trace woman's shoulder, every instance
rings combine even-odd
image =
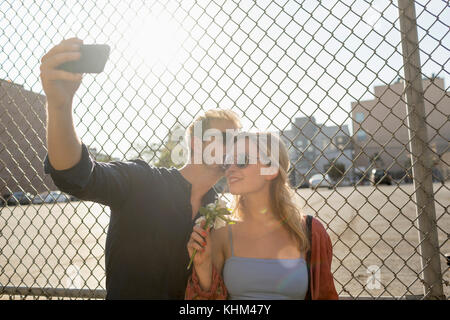
[[[311,215],[311,230],[312,234],[324,236],[324,235],[328,235],[328,234],[323,223],[317,218]],[[305,223],[306,223],[307,217],[307,215],[304,216]]]

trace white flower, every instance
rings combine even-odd
[[[226,226],[227,223],[223,220],[219,218],[218,218],[214,220],[216,221],[215,222],[212,228],[216,230]]]
[[[226,201],[222,199],[218,199],[215,203],[211,203],[206,206],[209,210],[215,210],[217,204],[217,208],[227,208],[227,203]],[[218,229],[224,227],[227,223],[223,220],[219,218],[216,218],[212,227],[214,229]],[[195,222],[196,226],[201,226],[202,221],[206,221],[206,217],[204,216],[200,216],[202,217],[197,218]]]
[[[227,208],[227,203],[226,201],[222,199],[218,199],[217,202],[217,207],[220,208]]]
[[[223,217],[230,214],[230,210],[227,208],[225,200],[219,199],[215,203],[211,203],[206,206],[199,209],[201,216],[195,222],[197,226],[201,226],[203,220],[209,224],[202,227],[206,230],[211,224],[214,229],[220,228],[224,226],[228,223],[234,223],[227,218]],[[187,268],[188,270],[192,264],[194,257],[197,252],[195,248]]]
[[[204,216],[200,216],[202,217],[197,218],[195,222],[196,225],[200,227],[202,222],[202,221],[206,221],[206,217]]]

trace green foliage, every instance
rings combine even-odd
[[[335,158],[334,158],[330,160],[328,164],[324,165],[324,169],[325,171],[333,181],[337,181],[341,179],[343,176],[345,172],[345,166],[342,162],[337,162]]]
[[[143,144],[137,143],[133,144],[134,151],[132,154],[132,158],[140,158],[158,167],[165,167],[167,168],[172,167],[181,168],[184,164],[175,164],[172,160],[171,154],[173,149],[180,143],[177,141],[172,141],[173,132],[181,128],[181,126],[177,125],[170,131],[166,140],[162,143],[157,143]]]
[[[171,155],[172,151],[179,142],[177,141],[172,141],[171,136],[172,138],[172,133],[169,133],[169,137],[161,147],[157,156],[157,160],[154,163],[155,166],[160,167],[174,167],[178,168],[182,167],[183,164],[175,164],[172,160],[172,159]]]

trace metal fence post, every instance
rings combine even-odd
[[[415,8],[414,0],[399,0],[399,16],[404,66],[406,102],[408,127],[410,142],[410,150],[412,158],[412,166],[419,230],[420,251],[424,284],[424,299],[446,299],[443,293],[442,276],[440,264],[439,249],[432,179],[432,159],[430,150],[427,145],[428,139],[425,118],[424,95],[422,82]]]

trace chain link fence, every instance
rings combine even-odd
[[[303,211],[321,219],[332,240],[334,257],[332,267],[337,291],[342,299],[418,299],[445,298],[449,296],[449,272],[445,254],[450,253],[449,232],[450,98],[448,89],[450,64],[450,10],[447,2],[438,0],[418,1],[351,0],[307,1],[63,1],[5,1],[0,3],[0,179],[2,202],[0,209],[0,298],[103,298],[105,294],[104,248],[110,208],[94,203],[81,201],[60,193],[42,170],[45,154],[45,100],[39,79],[40,58],[53,46],[65,38],[76,36],[88,43],[108,43],[112,48],[104,73],[85,76],[74,100],[74,118],[77,132],[97,161],[121,160],[140,157],[155,165],[167,165],[168,138],[174,128],[187,126],[201,111],[216,107],[230,108],[242,116],[244,128],[279,132],[289,148],[292,166],[290,178]]]

